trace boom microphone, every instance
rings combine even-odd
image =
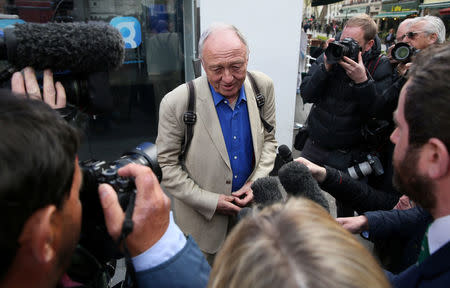
[[[323,193],[319,187],[316,180],[312,177],[311,173],[308,168],[304,165],[295,161],[293,161],[280,168],[278,175],[281,183],[287,193],[293,196],[298,197],[302,196],[310,199],[314,201],[322,206],[329,212],[329,207],[328,202],[325,197]]]
[[[38,70],[43,70],[49,68],[53,70],[70,70],[73,72],[95,72],[111,70],[117,68],[122,64],[124,57],[124,42],[120,33],[117,29],[105,23],[93,22],[89,23],[76,22],[72,23],[49,23],[43,24],[29,23],[17,24],[12,28],[4,28],[4,38],[0,40],[0,60],[7,60],[15,69],[20,70],[27,66],[30,66]]]

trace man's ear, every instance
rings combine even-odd
[[[31,253],[31,257],[35,258],[38,263],[46,264],[51,262],[55,259],[57,247],[59,239],[59,232],[61,219],[57,209],[54,205],[50,205],[36,211],[26,222],[18,241],[21,247],[27,247]]]
[[[366,45],[366,49],[367,50],[363,51],[363,53],[369,51],[373,46],[375,42],[373,39],[369,41],[368,41]]]
[[[438,37],[437,33],[432,33],[428,35],[430,36],[429,37],[432,42],[433,43],[437,43],[438,39]]]
[[[422,150],[422,158],[424,166],[423,167],[427,174],[431,179],[438,179],[445,176],[450,172],[449,168],[450,160],[449,153],[445,144],[440,140],[436,138],[430,138],[424,146]]]

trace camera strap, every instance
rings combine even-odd
[[[274,127],[271,125],[263,118],[261,110],[265,103],[265,98],[263,94],[260,91],[256,83],[256,81],[252,74],[249,72],[247,72],[247,75],[251,83],[252,88],[255,94],[255,96],[257,104],[260,114],[260,118],[265,129],[269,134],[272,131]]]
[[[377,60],[373,66],[372,68],[372,65],[374,61],[374,59],[371,60],[367,68],[371,76],[373,77],[374,73],[375,72],[378,65],[383,55],[381,54],[379,54]]]
[[[127,274],[124,282],[124,286],[121,287],[137,287],[136,274],[128,248],[125,240],[128,235],[133,231],[134,224],[132,218],[134,210],[136,197],[136,190],[131,193],[128,205],[125,212],[125,218],[123,223],[122,228],[121,234],[116,244],[120,247],[121,243],[123,246],[123,248],[127,270]],[[131,279],[128,279],[128,274]]]

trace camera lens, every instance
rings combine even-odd
[[[408,47],[403,46],[396,49],[394,56],[395,54],[394,58],[400,61],[408,58],[410,53],[410,51]]]

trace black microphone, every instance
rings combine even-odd
[[[290,148],[286,145],[282,145],[278,147],[278,152],[280,156],[284,162],[284,163],[288,163],[293,161],[292,153],[291,152]]]
[[[279,171],[278,176],[281,183],[287,193],[293,196],[298,197],[302,196],[310,199],[314,201],[322,206],[329,212],[329,205],[323,193],[318,185],[317,181],[313,178],[311,173],[308,168],[304,165],[295,161],[293,161],[281,167]]]
[[[43,70],[49,68],[53,70],[70,70],[73,72],[95,72],[112,70],[120,66],[123,62],[125,45],[120,32],[115,28],[105,23],[93,22],[89,23],[75,22],[73,23],[49,23],[43,24],[29,23],[17,24],[12,28],[5,28],[3,37],[0,41],[0,60],[7,60],[15,69],[20,70],[27,66],[30,66],[38,70]]]
[[[279,188],[279,181],[277,177],[272,177],[264,177],[258,179],[252,183],[251,188],[253,191],[253,196],[254,196],[253,200],[256,205],[266,206],[278,201],[281,201],[283,198],[282,194]]]
[[[272,177],[268,176],[270,177],[265,177],[257,179],[252,183],[251,188],[253,191],[254,198],[253,199],[254,206],[258,206],[259,208],[270,205],[276,202],[284,200],[279,186],[280,183],[277,177]],[[252,209],[251,207],[242,207],[237,216],[237,220],[239,221],[243,218],[251,213]]]

